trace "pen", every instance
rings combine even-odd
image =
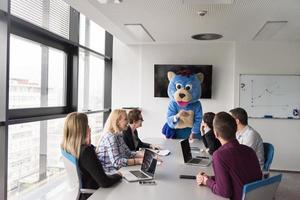
[[[209,159],[209,157],[205,156],[196,156],[196,158]]]

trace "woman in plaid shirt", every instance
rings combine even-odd
[[[111,174],[116,172],[119,169],[124,166],[126,166],[142,164],[143,156],[143,152],[131,152],[125,143],[122,136],[122,131],[124,131],[127,127],[128,122],[127,117],[126,111],[121,109],[116,109],[111,112],[105,124],[104,130],[104,134],[101,138],[98,147],[98,158],[101,162],[104,169],[107,174]]]

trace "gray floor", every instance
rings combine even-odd
[[[280,184],[276,194],[276,200],[300,200],[300,173],[296,173],[272,172],[271,175],[274,174],[282,173],[283,174],[283,178],[281,183]]]

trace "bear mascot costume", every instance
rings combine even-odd
[[[190,137],[195,138],[201,138],[200,130],[200,126],[202,119],[202,107],[199,99],[201,95],[201,84],[205,76],[201,73],[194,74],[189,70],[185,69],[181,69],[175,73],[170,70],[167,75],[168,77],[169,83],[167,92],[170,99],[167,114],[167,121],[162,129],[162,133],[168,138],[181,139],[185,139]]]

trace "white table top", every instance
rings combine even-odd
[[[179,140],[163,139],[146,139],[142,141],[160,145],[163,149],[167,149],[171,151],[170,155],[160,158],[164,161],[162,164],[157,166],[154,179],[157,184],[155,185],[141,185],[137,182],[130,183],[123,179],[121,182],[110,188],[99,188],[88,200],[161,200],[183,200],[198,200],[203,199],[208,200],[213,200],[226,199],[212,193],[208,187],[202,186],[197,186],[196,180],[184,179],[179,179],[179,174],[190,175],[195,175],[200,171],[206,172],[209,176],[213,174],[211,165],[207,167],[193,166],[184,164]],[[195,141],[190,146],[196,146],[203,149],[203,142]],[[124,170],[141,168],[139,166],[133,166],[129,167],[123,168],[120,171]]]

